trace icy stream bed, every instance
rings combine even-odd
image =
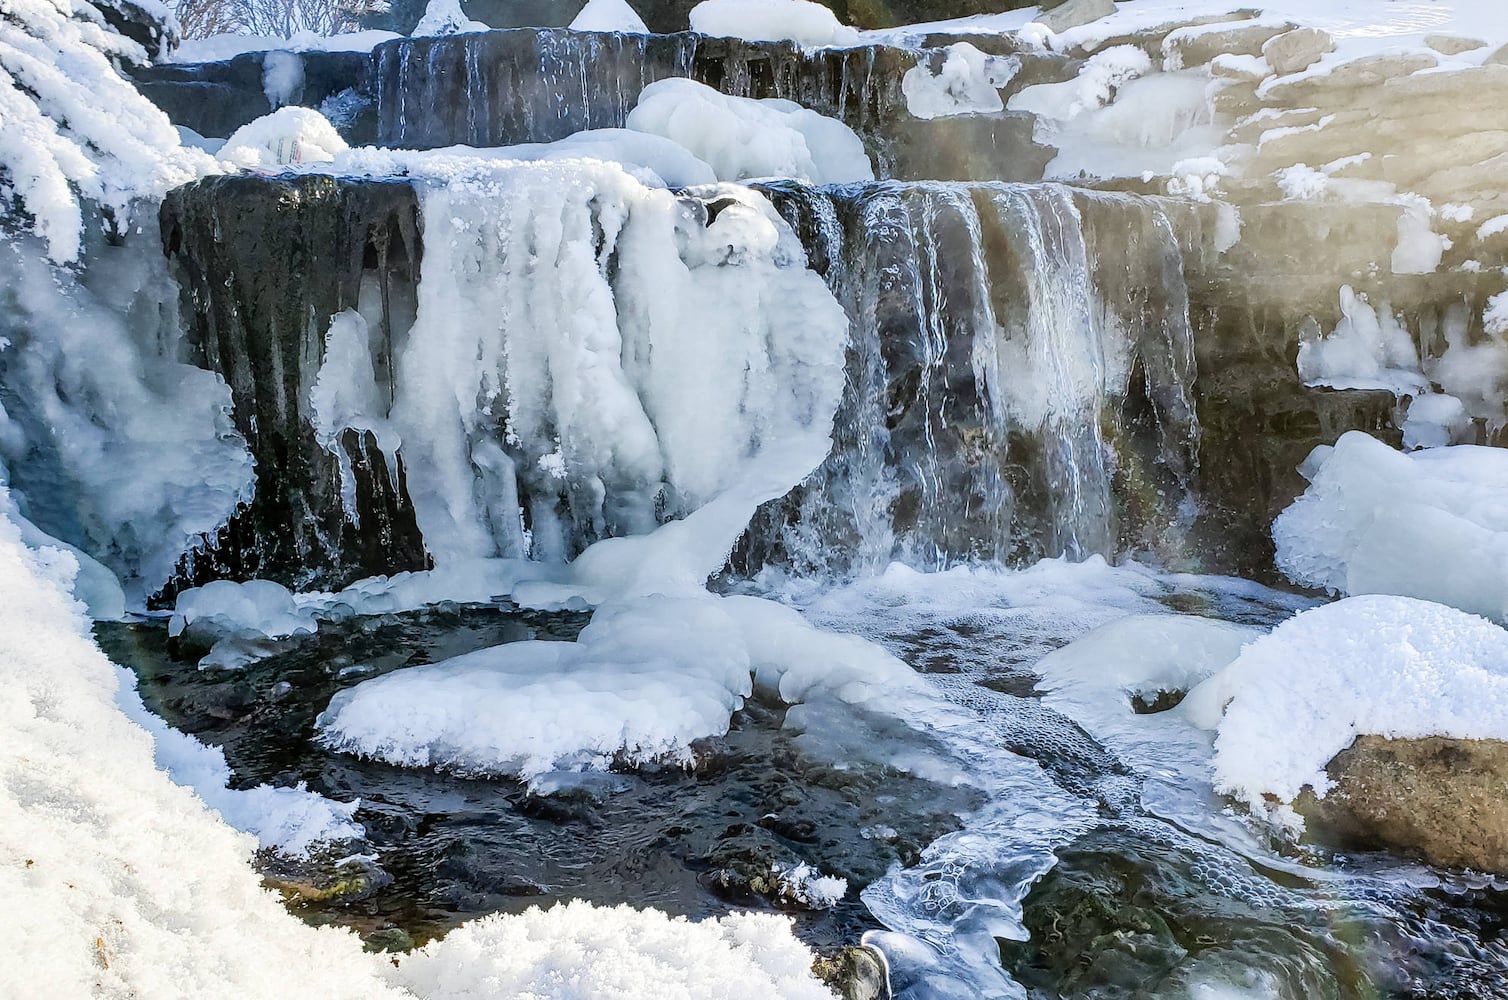
[[[239,784],[303,782],[334,799],[356,799],[367,839],[332,854],[364,856],[322,884],[345,882],[329,898],[289,903],[306,921],[353,926],[376,948],[425,941],[482,912],[513,912],[570,898],[648,905],[698,918],[740,908],[779,908],[796,916],[798,935],[827,950],[863,938],[886,952],[897,997],[1501,997],[1508,988],[1508,894],[1487,880],[1429,869],[1394,857],[1283,847],[1240,818],[1202,784],[1209,739],[1156,714],[1116,715],[1093,698],[1037,676],[1041,658],[1107,623],[1150,615],[1196,615],[1263,630],[1314,602],[1233,579],[1166,575],[1091,562],[1049,561],[1017,573],[977,567],[924,575],[902,568],[838,588],[768,578],[735,586],[798,604],[815,625],[876,639],[922,674],[946,710],[908,724],[835,706],[806,706],[806,732],[786,724],[786,708],[756,699],[735,715],[728,734],[696,745],[693,765],[545,776],[534,784],[391,767],[331,751],[315,742],[315,719],[335,692],[376,675],[526,638],[571,641],[589,619],[582,613],[449,606],[331,624],[238,671],[198,670],[199,650],[173,645],[159,622],[97,626],[106,652],[139,673],[144,701],[174,724],[224,748]],[[846,879],[846,891],[830,909],[801,898],[800,878],[779,877],[804,862],[812,874]],[[295,882],[307,873],[272,860],[269,874]]]

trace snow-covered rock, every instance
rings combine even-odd
[[[294,164],[330,162],[349,146],[320,111],[301,107],[283,107],[245,125],[232,134],[218,152],[219,158],[237,167],[270,170]]]
[[[648,34],[649,30],[643,20],[625,0],[588,0],[587,4],[570,24],[572,30]]]
[[[690,10],[690,24],[693,31],[711,36],[740,38],[756,41],[788,40],[810,47],[855,45],[859,42],[859,32],[841,23],[829,8],[811,0],[704,0]]]

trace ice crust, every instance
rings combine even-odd
[[[1500,621],[1508,621],[1508,450],[1464,445],[1401,453],[1363,433],[1354,431],[1342,436],[1333,447],[1318,447],[1302,468],[1312,484],[1273,524],[1277,566],[1294,581],[1340,594],[1394,594],[1434,601]]]
[[[702,34],[759,41],[791,40],[803,46],[814,47],[856,45],[859,41],[859,31],[841,24],[828,7],[810,0],[705,0],[692,8],[689,15],[691,30]]]

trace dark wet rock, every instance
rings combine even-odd
[[[379,953],[386,952],[399,953],[411,951],[416,947],[416,942],[408,932],[396,927],[388,927],[369,932],[363,936],[364,950]]]
[[[246,53],[225,61],[205,63],[160,63],[132,68],[129,74],[139,90],[167,114],[171,121],[207,137],[227,137],[241,126],[275,109],[264,91],[264,62],[269,53]],[[376,112],[370,84],[371,60],[366,53],[334,52],[277,52],[275,58],[298,60],[303,79],[288,103],[323,110],[352,145],[369,144],[376,139]]]
[[[328,906],[347,905],[368,898],[392,882],[391,876],[367,858],[334,853],[331,848],[305,858],[292,858],[285,855],[264,851],[258,854],[257,865],[264,886],[280,894],[287,905],[299,907],[315,904]]]
[[[179,39],[176,22],[165,20],[133,0],[93,0],[93,6],[98,9],[106,24],[119,34],[141,45],[149,62],[164,58],[177,46]]]
[[[1384,849],[1419,855],[1434,864],[1508,875],[1508,743],[1494,740],[1468,740],[1439,737],[1399,740],[1364,734],[1327,764],[1326,773],[1336,785],[1322,799],[1307,790],[1295,803],[1313,839],[1351,849]]]
[[[889,1000],[890,993],[883,959],[873,949],[849,946],[833,954],[820,956],[812,968],[813,973],[842,1000]]]
[[[1027,113],[1001,112],[995,114],[965,115],[923,120],[901,115],[886,130],[887,143],[881,148],[882,175],[898,180],[917,181],[923,180],[970,181],[988,178],[1004,181],[1038,181],[1057,149],[1037,143],[1034,137],[1035,116]]]
[[[316,442],[308,399],[322,359],[325,327],[334,313],[357,306],[364,283],[377,288],[378,313],[369,318],[384,347],[377,364],[380,379],[391,373],[394,338],[403,336],[414,315],[420,251],[414,189],[403,183],[352,183],[330,178],[225,176],[198,182],[170,193],[161,210],[163,246],[179,278],[196,363],[221,375],[231,387],[234,420],[257,462],[255,497],[214,537],[186,555],[162,597],[215,578],[269,578],[294,588],[337,588],[367,575],[427,568],[428,560],[405,487],[401,457],[391,465],[369,432],[346,431],[339,442],[356,482],[357,511],[343,509],[339,461]]]

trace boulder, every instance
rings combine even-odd
[[[1302,27],[1276,35],[1267,41],[1262,48],[1262,54],[1276,74],[1283,75],[1299,72],[1309,67],[1335,48],[1335,42],[1331,35],[1322,29],[1310,27]]]
[[[1056,33],[1061,33],[1071,28],[1083,25],[1115,13],[1116,7],[1113,0],[1066,0],[1068,1],[1042,14],[1037,20]]]
[[[888,975],[882,960],[875,951],[865,947],[849,946],[830,956],[819,957],[812,967],[812,972],[842,1000],[889,1000]]]
[[[1310,837],[1345,849],[1385,849],[1415,854],[1434,864],[1508,875],[1508,743],[1492,740],[1469,740],[1440,737],[1394,739],[1365,734],[1330,761],[1325,770],[1335,785],[1322,800],[1307,790],[1293,805],[1306,819]]]
[[[1294,24],[1276,24],[1257,21],[1246,21],[1218,27],[1185,28],[1173,32],[1164,39],[1163,51],[1170,61],[1170,68],[1190,68],[1208,63],[1223,54],[1257,56],[1261,54],[1265,44],[1274,37],[1297,28]]]
[[[1480,39],[1444,33],[1433,33],[1425,36],[1424,41],[1425,45],[1437,52],[1449,56],[1457,55],[1466,52],[1484,48],[1487,43]]]

